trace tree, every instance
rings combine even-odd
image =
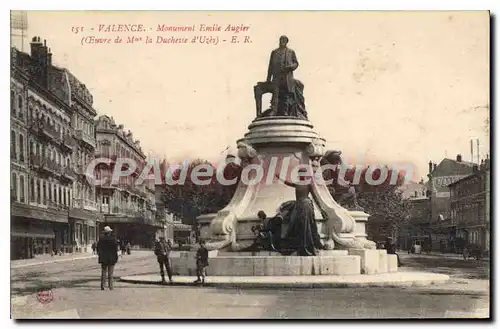
[[[208,207],[212,204],[215,198],[215,185],[212,177],[200,177],[200,181],[209,181],[208,185],[199,185],[192,181],[191,176],[193,169],[200,164],[207,164],[211,166],[209,162],[199,159],[189,164],[186,170],[186,178],[184,182],[173,184],[168,182],[167,177],[163,178],[165,185],[165,189],[163,193],[163,200],[167,209],[175,215],[181,218],[184,224],[193,224],[196,217],[206,211]],[[178,182],[183,168],[179,167],[175,171],[170,172],[172,180]]]
[[[370,216],[367,226],[367,230],[369,235],[376,240],[383,239],[388,236],[395,236],[397,232],[409,219],[411,211],[411,203],[404,198],[400,189],[404,182],[405,172],[401,170],[396,171],[386,166],[372,170],[367,166],[360,170],[359,183],[355,182],[356,172],[354,168],[346,170],[344,180],[354,186],[357,193],[357,197],[358,203]],[[324,174],[324,179],[332,179],[332,184],[328,186],[330,192],[335,200],[339,200],[341,195],[346,192],[348,188],[339,183],[339,178],[340,170],[330,171]],[[338,165],[342,163],[340,153],[333,151],[328,151],[322,161],[322,165],[327,164]],[[387,176],[385,180],[375,185],[369,183],[371,173],[373,181],[378,181],[383,173],[382,169],[387,172]],[[393,180],[393,174],[398,176]]]
[[[242,168],[238,164],[230,163],[225,166],[223,174],[226,180],[231,180],[236,177],[236,183],[228,185],[220,184],[217,179],[216,172],[216,168],[210,162],[199,159],[190,163],[186,171],[186,179],[184,184],[166,184],[168,183],[164,174],[166,171],[166,163],[162,167],[162,181],[165,185],[165,190],[163,194],[163,200],[167,209],[175,215],[182,218],[184,224],[193,224],[197,216],[207,213],[213,213],[222,209],[230,202],[238,183]],[[191,176],[194,168],[200,164],[209,165],[212,169],[213,176],[207,177],[199,177],[200,181],[208,183],[201,185],[192,181]],[[182,170],[182,166],[171,173],[173,181],[178,181]],[[206,172],[206,170],[199,170],[199,172]]]

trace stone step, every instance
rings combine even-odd
[[[258,251],[256,252],[219,252],[217,257],[226,256],[230,256],[234,257],[245,256],[245,257],[252,256],[281,256],[281,254],[277,252],[267,251]],[[344,256],[348,255],[348,251],[346,250],[319,250],[317,256]]]
[[[206,270],[208,276],[291,276],[314,275],[346,275],[361,274],[361,257],[348,255],[322,256],[311,256],[307,257],[299,256],[267,256],[220,256],[209,259],[209,266]],[[172,258],[172,267],[175,275],[195,275],[196,271],[196,261],[186,258]]]

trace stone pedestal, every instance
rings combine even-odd
[[[326,252],[317,256],[308,257],[296,256],[284,256],[277,254],[273,254],[262,252],[257,253],[245,252],[218,252],[211,253],[209,259],[209,266],[206,270],[208,276],[242,276],[246,277],[251,276],[302,276],[325,275],[355,275],[361,273],[360,262],[360,257],[353,255],[347,255],[347,251],[340,251],[335,250]],[[196,264],[194,252],[178,252],[176,253],[171,253],[171,262],[174,275],[186,275],[191,276],[196,275]]]
[[[238,142],[238,156],[241,160],[245,179],[241,179],[230,203],[216,214],[204,215],[197,218],[201,225],[201,237],[208,240],[207,247],[211,249],[238,251],[251,246],[255,238],[252,227],[260,223],[256,213],[262,210],[269,216],[275,216],[281,204],[287,201],[295,200],[295,191],[276,178],[277,173],[283,180],[295,181],[298,169],[313,166],[319,171],[317,177],[321,177],[319,165],[319,161],[324,152],[325,140],[318,135],[309,121],[290,117],[268,117],[255,119],[250,125],[248,133]],[[315,210],[315,218],[320,236],[328,249],[362,249],[368,246],[364,230],[367,214],[360,212],[351,213],[337,204],[330,194],[324,182],[315,179],[311,186]],[[283,232],[287,231],[285,222]]]
[[[352,249],[348,251],[350,255],[360,256],[360,268],[362,274],[375,274],[379,273],[379,250],[361,249]]]

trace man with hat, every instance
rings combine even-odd
[[[110,290],[113,290],[113,279],[114,267],[118,260],[118,255],[117,251],[118,243],[116,239],[112,234],[112,230],[109,226],[105,226],[102,234],[97,244],[98,261],[101,265],[101,290],[105,290],[106,276],[108,277],[108,286]]]
[[[170,252],[172,248],[170,241],[166,242],[165,237],[160,237],[158,242],[156,242],[155,249],[155,254],[160,267],[160,272],[162,283],[166,283],[165,277],[165,273],[164,268],[166,268],[167,274],[169,278],[169,283],[171,284],[173,283],[172,276],[172,270],[169,255],[170,257]]]
[[[295,51],[287,47],[289,40],[287,36],[283,35],[279,38],[279,47],[272,51],[270,57],[266,81],[258,83],[254,88],[254,93],[257,109],[257,116],[261,116],[262,106],[262,95],[265,93],[272,93],[271,106],[271,116],[280,115],[288,115],[285,113],[278,113],[279,98],[295,94],[295,81],[293,73],[298,67],[299,65]]]

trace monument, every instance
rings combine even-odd
[[[211,254],[211,275],[278,275],[290,275],[333,274],[383,273],[398,270],[395,255],[387,255],[385,250],[375,250],[375,243],[366,239],[365,225],[369,215],[358,206],[354,196],[354,207],[347,209],[339,205],[332,197],[324,181],[316,179],[309,179],[306,185],[296,178],[298,172],[305,178],[320,177],[321,173],[320,160],[324,154],[325,140],[316,133],[308,119],[304,96],[304,85],[293,76],[299,64],[295,51],[287,47],[289,39],[283,35],[279,39],[279,47],[271,52],[266,82],[257,82],[254,88],[257,114],[243,138],[237,141],[238,155],[244,168],[250,166],[262,168],[267,177],[259,177],[256,170],[248,171],[251,182],[241,180],[229,204],[217,213],[199,216],[197,220],[200,225],[200,234]],[[173,258],[173,264],[180,274],[186,274],[191,260],[186,259],[177,264]],[[280,226],[278,230],[264,228],[261,218],[269,216]],[[263,93],[272,93],[271,107],[262,113],[262,97]],[[262,241],[266,239],[270,239],[267,244]]]

